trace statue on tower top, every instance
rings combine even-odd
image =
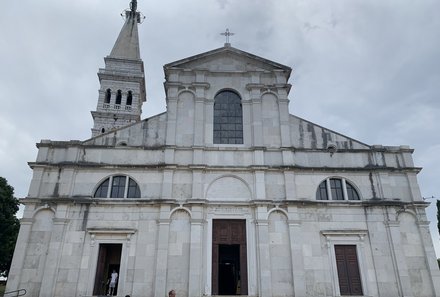
[[[141,12],[137,11],[137,0],[131,0],[130,4],[129,5],[129,9],[124,10],[124,12],[120,15],[125,19],[131,19],[137,21],[137,23],[142,23],[142,22],[145,18],[145,17]]]
[[[132,0],[130,4],[130,8],[133,13],[135,13],[137,10],[137,0]]]

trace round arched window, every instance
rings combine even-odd
[[[342,178],[330,178],[323,181],[319,186],[317,190],[316,197],[317,200],[360,200],[360,197],[354,186],[349,183],[349,182]]]
[[[99,186],[95,192],[94,197],[97,198],[140,198],[140,189],[138,185],[134,180],[129,177],[120,175],[121,176],[112,176],[104,180]]]

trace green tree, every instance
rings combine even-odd
[[[440,233],[440,200],[438,200],[436,201],[437,211],[437,224],[439,235]],[[440,259],[437,259],[439,268],[440,268]]]
[[[0,176],[0,275],[6,277],[8,274],[11,262],[19,229],[19,221],[15,215],[19,208],[19,201],[14,196],[14,188],[8,184],[6,179]]]
[[[440,200],[438,200],[436,201],[437,211],[437,224],[439,235],[440,233]]]

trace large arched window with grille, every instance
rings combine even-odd
[[[360,197],[357,191],[353,185],[343,178],[328,178],[322,182],[319,186],[317,190],[316,197],[317,200],[360,200]]]
[[[214,99],[214,117],[213,122],[214,126],[213,135],[213,144],[243,144],[243,120],[241,99],[238,94],[232,91],[226,90],[217,94]]]
[[[106,179],[100,184],[95,192],[94,197],[97,198],[140,198],[140,189],[138,185],[134,180],[127,176],[120,175],[116,176],[112,176]]]

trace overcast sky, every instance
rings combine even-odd
[[[290,82],[293,86],[290,96],[290,112],[313,122],[369,144],[408,145],[415,149],[414,157],[416,166],[424,167],[418,178],[423,197],[440,197],[440,139],[439,135],[440,91],[440,0],[183,0],[139,1],[138,8],[147,17],[140,27],[141,53],[146,68],[147,100],[143,107],[143,118],[165,111],[165,103],[163,65],[167,63],[223,46],[224,37],[219,34],[227,28],[236,34],[231,39],[232,46],[294,68]],[[48,0],[14,0],[3,3],[0,21],[0,174],[15,188],[16,197],[26,197],[32,173],[27,165],[27,161],[34,161],[37,153],[35,144],[42,139],[60,140],[87,139],[91,136],[92,118],[89,111],[96,109],[99,85],[97,69],[104,66],[103,57],[109,54],[123,23],[120,13],[128,6],[130,0],[80,0],[70,1]],[[437,254],[440,258],[440,243],[435,224],[435,207],[434,203],[427,209]]]

